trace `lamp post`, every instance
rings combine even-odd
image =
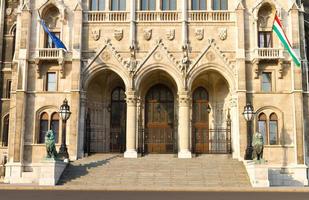
[[[59,150],[59,157],[65,160],[67,160],[69,157],[66,144],[66,123],[69,118],[71,114],[70,109],[70,105],[69,107],[67,99],[65,99],[60,107],[60,108],[59,112],[62,120],[62,141],[61,146]]]
[[[254,118],[254,110],[253,106],[249,103],[247,103],[247,104],[244,108],[243,116],[247,122],[247,146],[245,156],[245,160],[252,160],[252,154],[253,150],[252,143],[252,121]]]

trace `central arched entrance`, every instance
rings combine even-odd
[[[174,98],[173,94],[170,89],[166,86],[162,84],[157,84],[150,88],[146,94],[145,109],[145,153],[174,153],[174,137],[173,133],[174,121]]]
[[[197,153],[198,154],[209,153],[209,102],[209,98],[208,93],[205,88],[201,87],[200,87],[196,89],[195,90],[193,94],[193,108],[192,106],[193,112],[192,116],[193,128],[193,138],[192,136],[193,144],[193,152]]]

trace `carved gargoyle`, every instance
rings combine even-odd
[[[258,132],[256,132],[253,136],[252,142],[253,150],[253,159],[259,161],[263,160],[263,155],[264,143],[262,134]]]

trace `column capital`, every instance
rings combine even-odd
[[[137,100],[137,96],[135,91],[133,90],[128,90],[130,91],[126,91],[126,102],[128,106],[136,106]]]
[[[182,91],[178,93],[179,98],[178,96],[179,102],[179,106],[189,106],[189,105],[191,101],[191,97],[189,92],[187,91]]]

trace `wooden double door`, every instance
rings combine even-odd
[[[148,92],[146,96],[145,109],[145,130],[144,137],[145,153],[173,153],[175,149],[174,140],[175,142],[174,133],[174,98],[172,93],[169,88],[162,84],[159,84],[152,87]]]
[[[192,118],[192,123],[193,127],[192,134],[192,142],[193,152],[199,154],[204,154],[209,153],[209,146],[210,142],[209,133],[209,98],[208,93],[204,88],[200,87],[194,91],[193,96],[193,102],[192,107],[193,111]]]

